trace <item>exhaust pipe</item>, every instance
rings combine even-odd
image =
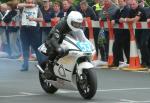
[[[45,72],[41,67],[41,66],[37,64],[38,65],[35,65],[37,68],[41,73],[45,73]]]

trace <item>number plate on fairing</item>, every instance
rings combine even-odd
[[[79,42],[79,40],[76,44],[80,49],[81,51],[86,52],[92,52],[91,46],[89,42]]]

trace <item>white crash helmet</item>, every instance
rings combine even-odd
[[[67,23],[70,28],[72,31],[76,31],[80,30],[82,25],[83,19],[83,17],[81,13],[77,11],[71,11],[68,16],[67,19]]]

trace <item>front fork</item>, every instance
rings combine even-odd
[[[90,64],[92,63],[85,61],[87,62],[83,62],[79,64],[77,64],[77,80],[80,85],[80,86],[83,90],[87,90],[88,83],[87,79],[88,81],[88,79],[87,75],[83,72],[83,70],[87,70],[93,68],[94,68],[93,64]]]
[[[87,77],[83,72],[84,69],[89,69],[94,68],[94,65],[91,63],[87,61],[85,62],[83,62],[79,64],[77,64],[77,74],[78,78],[77,76],[79,82],[81,83],[79,84],[87,84],[85,82],[87,79]]]
[[[94,68],[94,65],[91,63],[87,61],[85,62],[83,62],[79,64],[77,64],[77,73],[79,76],[83,74],[83,69],[89,69]]]

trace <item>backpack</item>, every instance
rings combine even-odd
[[[106,45],[106,39],[104,29],[101,29],[98,35],[98,43],[99,47],[102,47],[105,43]]]

